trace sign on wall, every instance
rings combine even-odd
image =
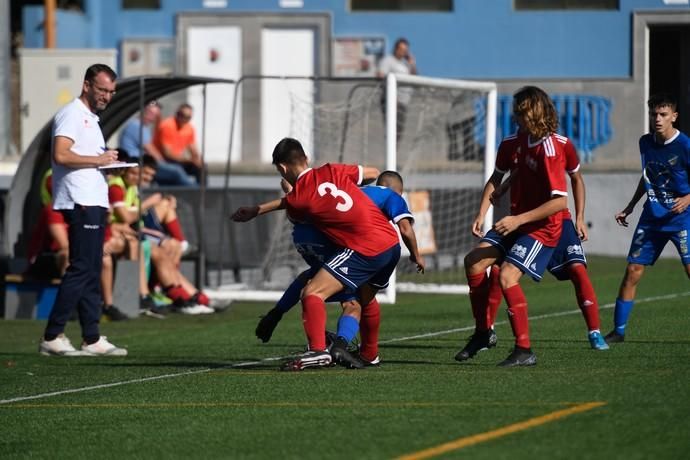
[[[336,77],[374,77],[379,63],[385,52],[385,38],[381,37],[337,37],[333,39],[333,64],[332,74]]]
[[[131,40],[127,39],[122,41],[121,56],[121,77],[129,77],[143,75],[161,75],[172,74],[174,71],[174,44],[172,40],[168,39],[135,39]]]

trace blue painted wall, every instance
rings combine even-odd
[[[235,12],[262,11],[294,13],[330,11],[334,36],[383,35],[391,45],[400,35],[409,39],[421,74],[438,77],[459,78],[507,79],[545,78],[586,79],[626,78],[631,76],[631,55],[632,13],[639,9],[647,10],[676,8],[687,12],[689,6],[668,6],[661,0],[620,0],[620,9],[615,11],[514,11],[513,0],[454,0],[454,11],[445,13],[351,13],[348,0],[304,0],[304,8],[281,9],[278,0],[228,0],[229,8],[222,10]],[[85,0],[85,14],[63,11],[58,12],[58,48],[90,47],[118,48],[124,38],[173,38],[175,31],[175,14],[185,11],[219,11],[215,9],[204,9],[202,0],[161,0],[161,10],[122,10],[120,0]],[[43,10],[41,6],[24,7],[25,47],[41,47],[43,42],[42,22]]]

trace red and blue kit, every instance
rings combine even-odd
[[[300,174],[291,192],[284,198],[288,215],[293,221],[312,224],[327,236],[332,241],[342,247],[351,249],[365,256],[370,257],[380,254],[399,243],[397,232],[378,207],[357,187],[363,180],[362,167],[356,165],[326,164],[317,168],[309,168]]]
[[[567,138],[558,134],[552,134],[536,141],[531,141],[526,133],[521,132],[503,140],[499,147],[496,162],[496,170],[503,173],[511,172],[512,179],[510,198],[512,215],[517,215],[534,209],[556,196],[567,196],[567,186],[564,172],[566,168],[566,150],[575,148]],[[555,247],[560,237],[563,213],[559,212],[544,219],[526,224],[518,228],[520,233],[527,234],[546,246]]]

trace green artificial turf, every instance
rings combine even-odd
[[[261,344],[253,335],[259,315],[271,307],[267,304],[237,303],[224,313],[202,317],[169,316],[165,321],[148,318],[102,325],[102,330],[116,345],[128,347],[129,356],[122,358],[65,358],[40,356],[36,349],[45,323],[41,321],[0,321],[0,458],[330,458],[392,458],[409,455],[413,458],[626,458],[687,458],[690,438],[690,285],[677,258],[650,267],[641,282],[625,342],[605,351],[591,351],[570,282],[556,282],[547,275],[542,283],[522,281],[529,303],[531,342],[539,363],[533,368],[503,369],[495,365],[508,355],[513,339],[504,311],[499,312],[498,346],[461,365],[452,359],[471,334],[473,322],[467,296],[399,295],[396,305],[382,305],[381,367],[355,371],[336,367],[295,373],[279,371],[280,358],[302,351],[305,345],[298,307],[285,316],[268,344]],[[614,299],[626,262],[618,258],[590,258],[590,271],[601,305],[602,333],[611,330]],[[560,417],[562,410],[597,401],[602,405]],[[78,343],[79,325],[70,322],[66,333]],[[333,329],[340,308],[329,306],[329,325]],[[425,451],[450,443],[447,451]]]

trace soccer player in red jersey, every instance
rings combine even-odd
[[[474,219],[472,233],[483,239],[465,258],[465,269],[470,289],[470,300],[475,320],[475,332],[465,348],[456,355],[456,360],[463,361],[472,357],[480,350],[489,347],[490,331],[488,321],[488,278],[485,270],[499,260],[503,260],[499,276],[503,295],[507,302],[510,321],[516,341],[514,351],[498,365],[506,367],[535,365],[537,360],[530,346],[527,307],[527,301],[518,282],[525,272],[538,282],[560,238],[562,226],[562,210],[567,209],[567,188],[563,172],[566,166],[563,145],[554,135],[559,120],[553,103],[544,91],[534,86],[526,86],[514,94],[513,113],[519,126],[518,133],[503,140],[499,148],[494,172],[484,188],[478,214]],[[511,214],[495,223],[492,230],[484,235],[481,229],[492,193],[499,187],[504,175],[511,170],[516,171],[510,184]]]
[[[400,256],[400,248],[398,235],[394,228],[378,207],[357,187],[365,180],[375,179],[380,174],[376,168],[338,164],[326,164],[317,168],[309,168],[306,155],[299,141],[291,138],[284,138],[276,146],[273,152],[273,163],[280,174],[292,187],[292,191],[283,198],[256,206],[239,208],[232,216],[233,220],[243,222],[262,214],[284,208],[293,221],[312,224],[332,241],[343,248],[327,261],[302,292],[303,322],[309,345],[309,351],[284,367],[289,370],[299,370],[309,367],[329,366],[334,359],[337,363],[349,359],[345,344],[334,343],[329,354],[327,350],[324,332],[326,325],[325,299],[347,287],[358,291],[360,303],[347,313],[358,321],[361,314],[361,305],[367,305],[379,289],[385,288]]]
[[[569,209],[563,210],[563,230],[557,246],[547,267],[554,277],[561,281],[570,280],[574,286],[578,305],[583,315],[588,331],[588,338],[591,348],[597,350],[605,350],[609,348],[602,335],[600,329],[599,304],[586,268],[587,263],[582,243],[588,239],[588,233],[584,218],[585,202],[585,186],[580,169],[580,162],[575,148],[571,141],[563,136],[554,133],[554,139],[562,145],[565,154],[566,172],[570,178],[574,197],[576,216],[574,223]],[[490,277],[488,299],[488,323],[492,329],[490,340],[493,344],[497,343],[493,328],[497,311],[502,298],[500,283],[498,279],[498,267],[493,265]],[[493,194],[492,201],[493,205],[507,189],[511,179],[505,181]]]

